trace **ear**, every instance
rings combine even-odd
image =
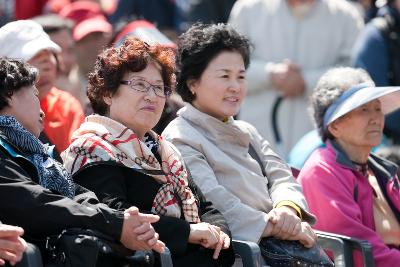
[[[189,81],[188,79],[186,83],[187,85],[187,86],[192,93],[192,94],[196,94],[196,92],[198,81],[195,79],[189,79]]]
[[[103,101],[109,106],[111,106],[112,102],[112,97],[110,96],[103,96]]]
[[[336,138],[340,137],[341,133],[339,124],[340,124],[339,118],[338,120],[336,120],[329,124],[328,127],[329,132]]]

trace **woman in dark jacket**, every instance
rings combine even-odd
[[[229,232],[225,221],[221,214],[204,201],[200,193],[191,182],[189,175],[177,150],[168,142],[151,130],[159,121],[166,99],[170,94],[174,82],[172,50],[158,45],[150,46],[138,39],[128,38],[120,47],[107,49],[97,59],[94,70],[89,77],[88,95],[94,110],[97,114],[89,116],[73,136],[71,145],[63,154],[65,166],[73,173],[74,180],[95,192],[101,201],[116,209],[123,209],[135,204],[139,209],[160,215],[160,221],[154,225],[162,240],[170,248],[175,266],[230,266],[234,259],[230,244]]]
[[[44,115],[40,108],[37,89],[34,84],[37,77],[37,70],[29,65],[17,60],[0,59],[0,220],[4,223],[21,226],[25,231],[25,238],[43,239],[50,235],[60,234],[65,228],[90,228],[108,235],[116,240],[120,240],[122,244],[131,249],[152,249],[162,252],[164,244],[158,240],[158,235],[150,224],[158,220],[157,216],[139,213],[135,207],[125,211],[118,211],[111,209],[104,204],[100,204],[93,193],[74,184],[70,176],[60,163],[48,156],[48,147],[40,142],[37,138],[43,128]]]

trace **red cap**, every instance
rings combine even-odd
[[[106,18],[103,14],[101,8],[99,4],[91,1],[78,1],[67,5],[61,10],[59,14],[64,17],[72,20],[76,23],[73,30],[73,37],[76,42],[80,40],[87,35],[94,32],[99,32],[112,33],[112,25],[108,22]]]

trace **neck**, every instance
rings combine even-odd
[[[133,128],[128,126],[128,128],[129,128],[135,133],[138,138],[142,141],[144,140],[144,137],[147,132],[148,131],[137,131]]]
[[[337,142],[344,151],[351,161],[361,164],[363,164],[367,162],[368,161],[368,157],[371,151],[372,147],[368,146],[356,146],[345,142],[339,139],[334,140]]]

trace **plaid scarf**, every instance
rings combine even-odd
[[[66,197],[73,198],[75,194],[75,186],[70,175],[61,164],[49,156],[47,152],[48,150],[48,144],[45,145],[30,132],[23,127],[13,116],[0,116],[0,132],[15,146],[34,164],[38,172],[39,180],[39,184],[45,188],[58,192]]]
[[[188,174],[180,159],[169,143],[152,131],[147,134],[158,144],[154,146],[154,142],[149,142],[152,144],[150,148],[130,129],[116,121],[104,116],[96,115],[92,115],[87,117],[85,121],[78,130],[74,132],[72,139],[72,143],[69,147],[62,155],[66,169],[73,174],[80,170],[89,164],[97,162],[111,161],[116,162],[130,168],[139,170],[147,174],[152,177],[162,185],[158,191],[153,202],[152,209],[152,213],[179,218],[181,217],[181,209],[175,195],[179,196],[181,200],[183,214],[186,221],[193,223],[200,222],[196,200],[192,192],[188,186]],[[157,159],[153,152],[155,147],[158,149],[158,154],[161,159],[161,164]],[[136,178],[132,175],[132,179]]]

